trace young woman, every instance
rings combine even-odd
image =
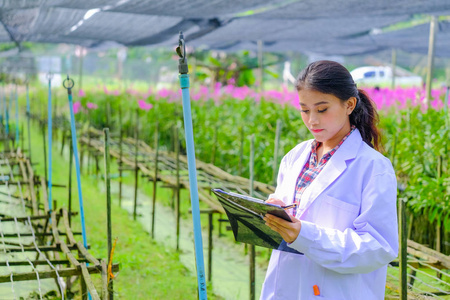
[[[384,299],[387,266],[398,254],[398,239],[396,205],[397,186],[395,173],[389,160],[378,152],[380,139],[376,124],[378,116],[374,106],[366,94],[357,88],[348,70],[340,64],[330,61],[319,61],[311,64],[300,73],[296,86],[298,92],[303,122],[315,139],[300,143],[283,158],[280,165],[276,190],[266,202],[283,205],[298,203],[292,212],[291,223],[269,214],[265,216],[266,225],[280,234],[290,247],[303,254],[273,250],[260,299],[288,299],[379,300]]]

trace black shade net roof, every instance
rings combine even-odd
[[[103,45],[117,45],[134,46],[153,45],[176,46],[179,31],[183,31],[188,45],[197,47],[206,46],[212,49],[222,49],[230,51],[256,48],[256,40],[264,41],[264,51],[291,51],[349,55],[367,53],[392,48],[399,48],[411,52],[426,53],[428,46],[429,25],[425,24],[408,29],[373,35],[374,29],[382,28],[410,19],[413,14],[445,15],[450,14],[450,0],[399,0],[395,1],[381,0],[372,1],[352,0],[238,0],[182,0],[176,1],[158,0],[0,0],[0,42],[14,42],[18,44],[25,41],[49,43],[68,43],[81,45],[87,47],[99,47]],[[448,22],[441,22],[436,41],[436,54],[442,56],[450,56],[449,43]]]

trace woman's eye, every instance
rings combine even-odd
[[[320,110],[318,110],[319,113],[323,113],[323,112],[327,111],[327,108]]]
[[[308,113],[310,111],[308,110],[301,110],[302,113]]]

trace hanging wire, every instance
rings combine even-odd
[[[49,261],[45,254],[42,253],[36,243],[36,239],[31,221],[30,216],[27,216],[28,220],[29,228],[32,234],[33,239],[33,243],[37,252],[44,258],[50,267],[52,269],[55,271],[57,278],[57,282],[59,286],[62,298],[62,300],[64,300],[64,292],[65,286],[64,288],[62,284],[64,281],[60,276],[57,270],[53,264]],[[25,204],[24,200],[21,186],[20,181],[17,181],[19,193],[20,193],[20,197],[22,204],[23,210],[26,214]],[[4,161],[9,169],[10,173],[10,178],[13,182],[14,181],[14,177],[10,163],[8,158],[7,157]],[[8,187],[8,181],[6,181],[6,185],[8,189],[8,193],[10,197],[11,202],[12,200],[11,194]],[[2,169],[0,172],[3,177],[4,175]],[[12,278],[12,272],[11,274],[11,280]],[[23,251],[23,247],[22,245],[22,249]],[[40,286],[40,281],[39,284]]]
[[[6,246],[4,241],[5,241],[3,230],[3,227],[1,221],[1,217],[0,219],[0,233],[2,241],[3,247],[4,252],[6,257],[5,257],[6,264],[10,273],[10,275],[11,289],[15,300],[16,298],[17,300],[16,292],[15,294],[13,275],[13,271],[9,264],[8,258],[7,257],[11,255],[7,252]]]
[[[411,284],[408,283],[408,287],[409,287],[413,290],[417,290],[419,294],[426,295],[434,297],[438,299],[444,299],[436,295],[431,292],[426,291],[419,288],[411,285]]]
[[[42,296],[41,283],[39,275],[39,273],[29,258],[26,254],[24,250],[23,244],[21,240],[20,231],[17,220],[17,217],[14,217],[14,221],[16,229],[17,234],[18,236],[19,244],[21,248],[23,254],[26,258],[26,259],[29,263],[32,269],[35,273],[37,277],[38,288],[39,292],[39,296],[41,300],[43,299]]]
[[[429,284],[423,281],[423,280],[418,277],[411,274],[407,274],[407,277],[412,278],[414,278],[414,280],[419,282],[424,285],[432,289],[435,289],[442,293],[447,294],[449,293],[435,286]],[[408,282],[408,286],[409,286],[413,289],[418,289],[417,287],[409,283]],[[434,292],[426,292],[429,294],[437,297],[438,296],[432,293]]]
[[[60,289],[62,300],[64,300],[64,290],[65,288],[62,284],[64,281],[60,275],[59,274],[57,269],[50,261],[46,256],[46,255],[42,253],[36,243],[36,239],[35,235],[34,230],[31,225],[31,220],[29,216],[28,217],[28,223],[30,224],[30,228],[32,235],[33,239],[33,243],[36,250],[39,254],[41,256],[45,259],[49,266],[54,270],[57,277],[57,281],[60,288]]]
[[[419,264],[424,266],[437,272],[438,273],[439,273],[444,276],[449,277],[450,277],[450,274],[439,269],[429,264],[424,261],[420,261]],[[444,283],[448,284],[447,282]],[[409,263],[408,266],[410,266]]]
[[[409,293],[426,295],[434,297],[438,299],[444,299],[433,293],[437,291],[445,295],[450,295],[450,292],[442,290],[442,289],[434,285],[427,283],[423,280],[417,276],[408,273],[407,276],[409,278],[413,278],[418,284],[422,284],[427,287],[433,291],[426,291],[408,282],[407,284],[409,288]],[[408,267],[412,270],[415,271],[441,283],[447,285],[445,286],[450,286],[450,284],[417,268],[415,268],[408,263]],[[388,277],[398,281],[399,278],[389,273],[387,275]],[[429,264],[425,264],[431,267],[431,269],[436,270],[440,270],[429,265]],[[390,268],[398,269],[390,265],[387,266]],[[446,276],[450,276],[444,272],[439,272],[444,274]],[[398,289],[396,292],[399,293]],[[422,264],[422,262],[419,263]]]
[[[434,276],[423,271],[408,264],[408,267],[417,272],[418,273],[422,274],[428,277],[434,279],[432,280],[436,280],[442,284],[447,286],[450,287],[450,283],[444,281],[440,279],[436,276]],[[440,291],[442,292],[450,295],[450,292]],[[438,289],[437,286],[436,288]]]

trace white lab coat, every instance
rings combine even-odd
[[[389,160],[366,144],[362,139],[360,132],[356,129],[344,142],[327,163],[320,173],[302,195],[296,217],[302,221],[302,226],[299,236],[289,246],[303,253],[303,255],[274,250],[271,257],[261,295],[261,299],[298,299],[305,300],[322,299],[345,300],[384,300],[387,264],[398,255],[398,232],[396,206],[397,185],[394,170]],[[297,178],[309,156],[312,140],[299,144],[281,160],[276,191],[272,196],[289,204],[293,202]],[[314,285],[319,286],[320,296],[314,296]]]

